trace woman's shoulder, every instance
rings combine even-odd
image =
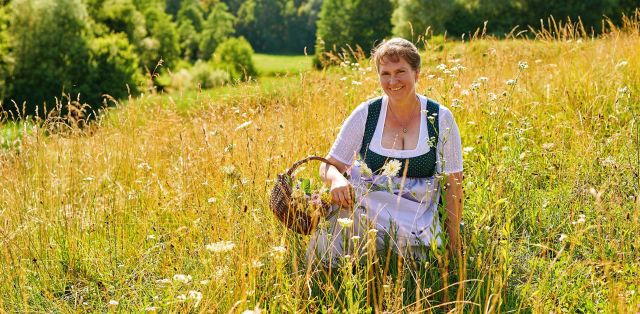
[[[366,117],[368,114],[369,107],[377,101],[382,99],[382,96],[378,96],[380,97],[376,97],[370,98],[362,102],[353,110],[351,115],[364,116]]]

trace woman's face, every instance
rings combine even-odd
[[[405,99],[408,97],[415,97],[415,86],[419,74],[419,70],[413,70],[406,60],[400,57],[397,62],[393,62],[387,58],[383,58],[379,65],[379,78],[381,86],[390,99],[395,100],[400,100]]]

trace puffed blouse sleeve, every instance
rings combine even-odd
[[[368,111],[369,102],[364,102],[359,105],[343,123],[340,131],[328,155],[351,167],[355,159],[361,148]]]
[[[438,173],[442,173],[449,174],[463,171],[462,148],[460,133],[453,115],[449,109],[443,106],[440,106],[439,115],[439,140],[437,146],[437,158],[436,166]]]

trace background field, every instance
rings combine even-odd
[[[312,65],[312,56],[298,55],[280,55],[258,54],[254,54],[253,59],[259,74],[267,76],[290,74],[295,74],[304,71],[310,70]]]
[[[365,59],[322,72],[303,72],[296,76],[193,93],[150,94],[124,101],[87,128],[77,129],[54,119],[18,122],[18,134],[0,150],[0,308],[9,312],[145,311],[190,312],[239,312],[257,307],[268,312],[363,311],[375,309],[393,312],[456,309],[466,312],[636,312],[640,310],[640,270],[639,159],[640,24],[636,23],[597,39],[550,33],[535,40],[515,39],[500,41],[489,38],[426,47],[418,90],[451,108],[463,136],[466,202],[464,209],[466,255],[462,261],[448,261],[436,250],[429,263],[418,266],[380,260],[375,264],[339,270],[334,283],[327,283],[319,269],[306,269],[302,252],[307,239],[287,232],[268,211],[268,197],[273,178],[297,159],[327,152],[344,118],[363,100],[380,94],[376,74]],[[367,288],[373,272],[377,290]]]

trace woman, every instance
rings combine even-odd
[[[386,240],[397,253],[425,257],[424,251],[418,252],[418,248],[427,248],[434,244],[439,246],[446,237],[448,249],[457,256],[460,246],[459,234],[463,196],[462,189],[462,153],[460,136],[451,112],[445,107],[417,93],[415,89],[420,71],[420,56],[416,47],[408,41],[398,37],[384,42],[375,48],[372,58],[375,62],[384,96],[365,101],[356,108],[344,123],[327,157],[335,166],[323,163],[320,167],[320,176],[330,186],[333,203],[342,207],[326,224],[320,226],[311,240],[307,251],[308,259],[334,263],[341,257],[363,251],[366,241],[375,237],[376,250],[383,250]],[[445,227],[447,236],[443,237],[438,210],[441,182],[444,183],[446,212]],[[346,173],[350,174],[350,179],[344,178]]]

